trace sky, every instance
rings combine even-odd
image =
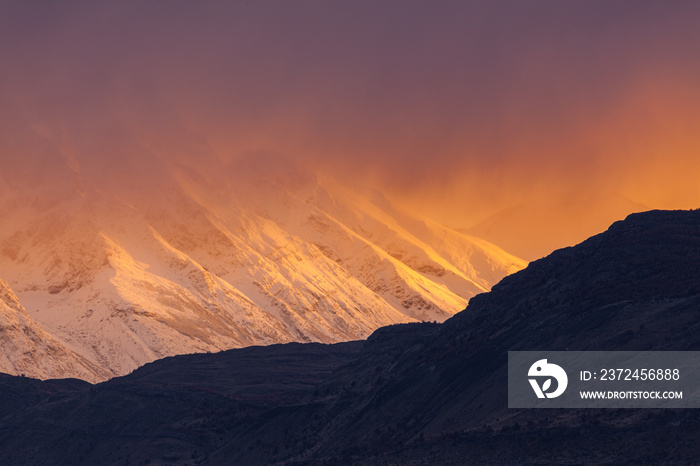
[[[700,3],[691,1],[596,0],[578,1],[241,1],[43,2],[0,0],[0,157],[6,178],[38,177],[40,184],[60,183],[67,167],[134,187],[151,177],[158,164],[143,155],[150,150],[163,158],[206,168],[256,154],[276,153],[352,184],[379,187],[396,205],[461,229],[481,224],[479,231],[531,259],[553,248],[583,239],[629,211],[647,208],[700,208],[700,27]],[[516,240],[530,244],[538,237],[543,244],[530,251]]]

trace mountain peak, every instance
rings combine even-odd
[[[252,154],[211,175],[177,166],[160,167],[159,173],[173,178],[158,180],[164,191],[141,196],[102,195],[98,189],[88,189],[79,196],[55,197],[39,206],[26,203],[18,190],[8,204],[9,220],[0,225],[0,270],[35,324],[103,369],[103,374],[124,374],[145,363],[164,356],[293,341],[334,342],[364,338],[379,327],[398,322],[442,321],[462,309],[472,295],[488,289],[505,275],[525,266],[525,262],[486,242],[433,223],[429,225],[332,181],[321,182],[311,171],[275,154]],[[39,191],[28,198],[45,199]]]

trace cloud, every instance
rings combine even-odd
[[[14,167],[24,164],[16,154],[30,152],[63,159],[60,165],[118,177],[120,187],[133,178],[151,178],[164,160],[205,166],[251,153],[276,152],[341,176],[381,186],[406,205],[423,213],[467,224],[524,199],[603,191],[619,192],[653,206],[688,205],[700,202],[695,179],[699,159],[695,131],[700,114],[698,50],[700,35],[695,23],[700,7],[696,2],[598,1],[473,2],[381,1],[339,2],[314,1],[214,2],[62,2],[50,5],[9,1],[0,20],[5,52],[0,68],[0,117],[5,124],[0,155]],[[44,128],[43,142],[26,143],[36,127]]]

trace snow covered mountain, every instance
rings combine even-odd
[[[41,325],[32,320],[20,303],[17,297],[6,282],[0,279],[0,372],[15,374],[20,374],[43,379],[64,377],[68,374],[89,381],[98,381],[108,376],[109,372],[77,354],[55,339],[42,329]]]
[[[115,190],[116,181],[106,187],[87,176],[74,159],[66,170],[74,179],[70,189],[47,190],[46,186],[21,187],[9,177],[0,180],[0,274],[4,299],[2,311],[9,323],[1,331],[6,358],[23,361],[4,363],[0,370],[40,377],[78,377],[92,381],[126,373],[147,362],[169,355],[293,341],[334,342],[367,337],[377,327],[399,322],[442,320],[465,308],[469,297],[487,290],[503,276],[523,268],[525,262],[484,241],[395,210],[380,193],[362,194],[329,178],[318,177],[280,157],[258,154],[207,172],[171,163],[160,166],[152,186]],[[52,348],[60,348],[60,356],[35,342],[18,339],[16,328],[30,328]],[[33,366],[31,360],[51,361]]]

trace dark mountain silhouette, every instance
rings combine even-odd
[[[507,408],[507,351],[518,350],[700,350],[700,211],[654,211],[634,215],[574,247],[559,250],[501,281],[491,292],[473,297],[467,309],[442,324],[406,324],[381,328],[365,341],[332,345],[288,344],[168,358],[148,364],[129,375],[93,386],[75,381],[42,381],[8,376],[0,378],[3,414],[0,420],[0,450],[5,464],[252,464],[309,465],[364,464],[527,464],[642,463],[692,464],[700,459],[700,415],[694,410],[520,410]]]

